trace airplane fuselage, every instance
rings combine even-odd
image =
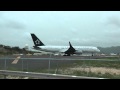
[[[33,45],[34,49],[47,52],[58,53],[64,53],[64,55],[68,55],[69,56],[75,54],[81,54],[86,52],[89,53],[93,53],[100,52],[100,51],[97,47],[89,46],[72,46],[70,42],[69,41],[69,46],[46,46],[36,35],[32,33],[31,36],[35,46],[34,47]]]
[[[49,52],[61,52],[61,53],[66,51],[67,49],[68,51],[69,46],[38,46],[39,48],[39,50]],[[100,52],[100,51],[97,47],[87,46],[73,46],[76,51],[75,53],[79,54],[80,53],[86,52],[91,53]]]

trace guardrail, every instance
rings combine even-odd
[[[42,79],[106,79],[104,78],[90,77],[79,76],[67,75],[56,74],[42,73],[28,72],[16,71],[4,70],[0,70],[0,74],[5,76],[3,77],[6,78],[6,75],[10,75],[21,76],[30,77]]]

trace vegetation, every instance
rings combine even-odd
[[[28,51],[24,48],[20,48],[17,46],[13,47],[2,45],[0,45],[0,55],[8,55],[15,54],[19,54],[23,53],[21,54],[33,53],[32,51]]]

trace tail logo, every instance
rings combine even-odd
[[[37,44],[40,44],[40,41],[38,39],[34,42]]]

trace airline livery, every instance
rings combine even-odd
[[[69,41],[69,46],[46,46],[35,34],[31,33],[31,36],[35,46],[33,46],[33,49],[47,52],[58,53],[63,53],[65,57],[66,56],[69,56],[75,54],[81,54],[85,52],[90,53],[92,53],[92,57],[94,52],[95,53],[101,52],[100,51],[97,47],[89,46],[72,46],[70,42]]]

